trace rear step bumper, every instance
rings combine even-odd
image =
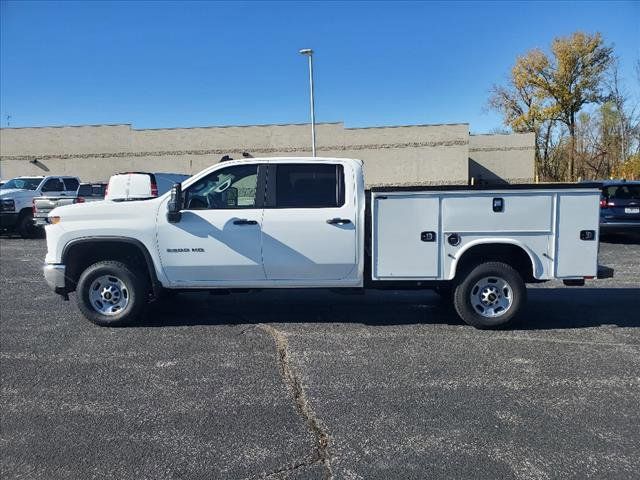
[[[597,274],[597,279],[602,279],[613,278],[614,274],[614,270],[613,268],[601,265],[598,265]],[[577,278],[575,279],[567,279],[563,280],[564,285],[569,286],[585,286],[585,278]],[[588,278],[593,278],[592,276]]]

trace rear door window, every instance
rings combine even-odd
[[[100,197],[104,197],[105,195],[105,191],[106,185],[104,184],[95,184],[91,186],[91,192],[92,196]]]
[[[66,192],[67,191],[74,191],[78,190],[79,186],[79,182],[77,179],[73,178],[65,178],[63,179],[64,183]]]
[[[92,196],[92,186],[87,184],[82,184],[84,185],[80,185],[77,193],[79,197],[80,196],[85,197]]]
[[[101,184],[80,184],[78,191],[78,196],[87,197],[104,197],[105,185]]]
[[[344,202],[344,180],[343,169],[341,165],[327,164],[277,164],[275,202],[277,208],[333,208],[342,206]]]
[[[58,178],[52,178],[47,180],[41,188],[42,192],[59,192],[66,191],[63,182]]]
[[[606,195],[609,199],[614,200],[640,200],[640,185],[614,185],[606,188]]]

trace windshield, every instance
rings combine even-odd
[[[17,178],[10,180],[0,187],[1,190],[10,189],[15,189],[36,190],[38,186],[41,182],[43,178]]]

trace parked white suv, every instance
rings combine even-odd
[[[380,187],[365,191],[362,161],[333,158],[258,158],[215,165],[175,186],[160,198],[137,202],[101,202],[60,207],[50,212],[44,275],[52,289],[65,297],[75,290],[80,310],[88,319],[100,325],[119,325],[142,316],[149,299],[159,297],[164,290],[293,288],[396,289],[437,289],[451,298],[460,317],[469,324],[484,328],[506,324],[525,306],[527,283],[559,278],[572,285],[583,285],[586,279],[613,274],[597,267],[600,190],[591,185],[579,184],[550,185],[507,185],[493,188],[458,186],[426,187]]]
[[[32,207],[34,198],[45,195],[66,196],[64,195],[75,196],[80,183],[78,177],[62,176],[26,176],[14,178],[8,181],[0,187],[0,229],[17,231],[24,239],[37,233],[33,223]]]

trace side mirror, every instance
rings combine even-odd
[[[171,223],[178,223],[181,218],[181,212],[183,203],[181,183],[177,183],[172,186],[170,199],[168,203],[167,220]]]
[[[238,189],[233,187],[229,187],[222,194],[226,205],[232,207],[236,207],[238,204]]]

